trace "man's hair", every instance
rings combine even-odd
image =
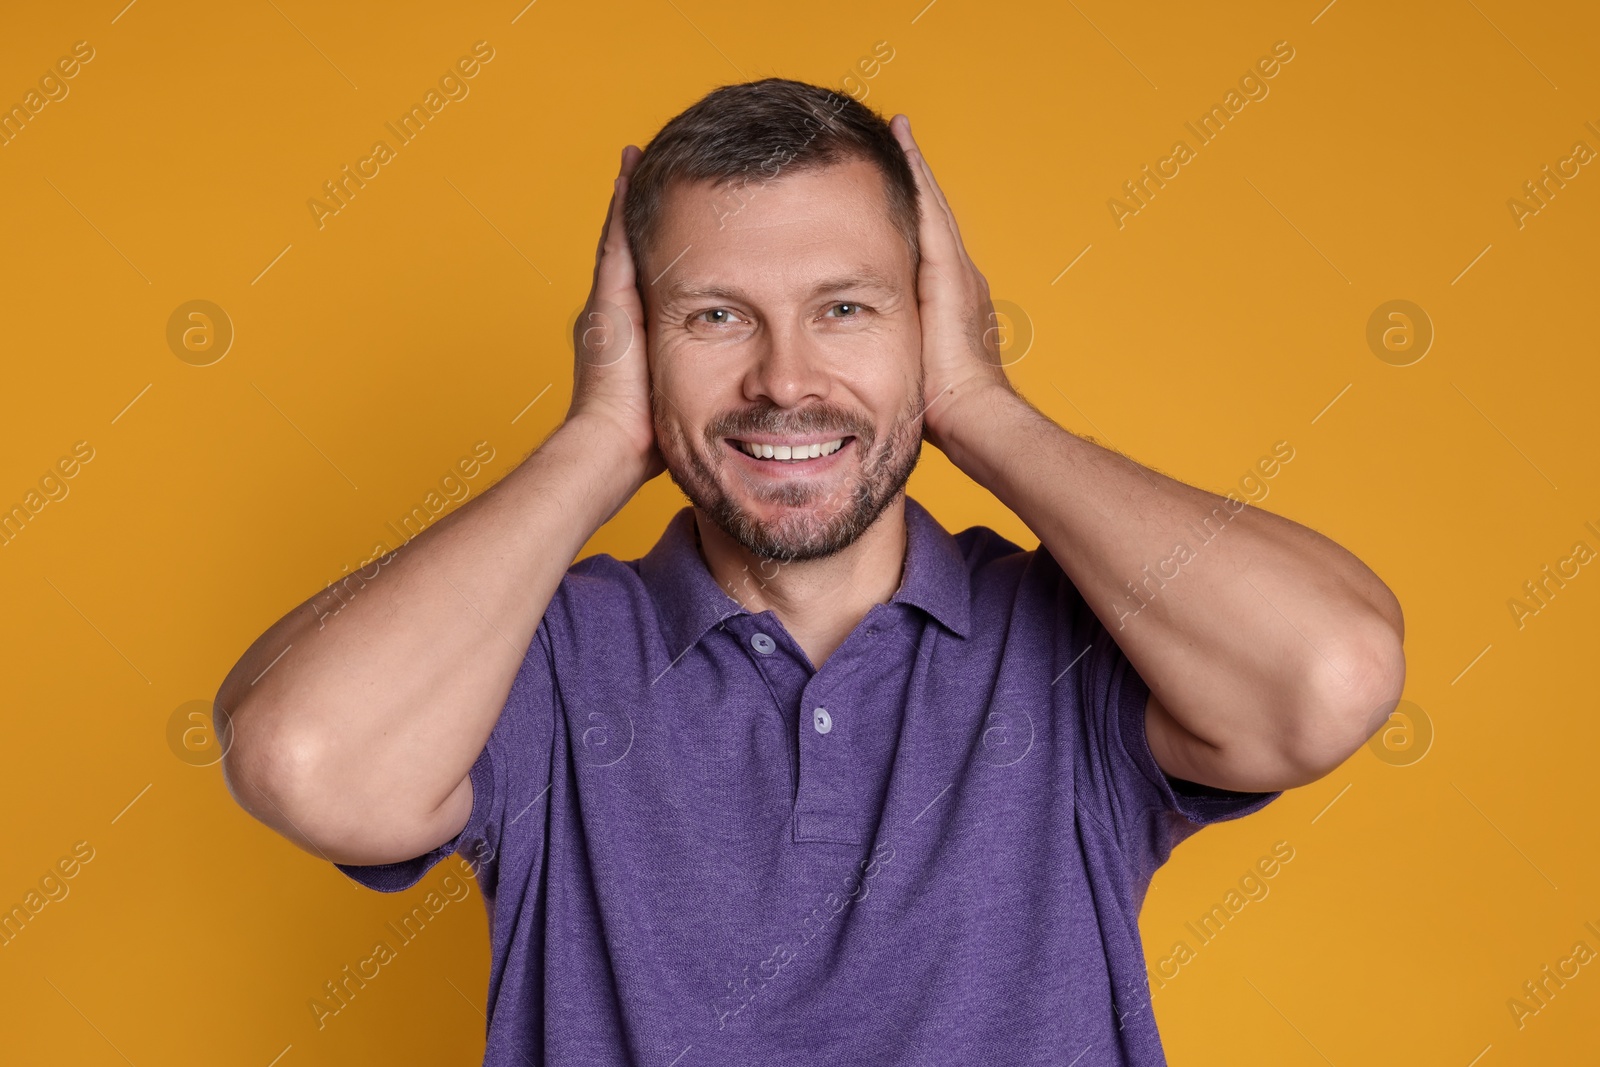
[[[659,229],[666,190],[674,182],[711,181],[713,190],[724,190],[705,209],[721,216],[737,211],[766,181],[859,158],[873,163],[884,176],[890,219],[910,247],[914,273],[920,261],[918,189],[907,158],[885,119],[851,97],[823,87],[788,79],[767,78],[717,88],[667,122],[648,143],[630,181],[624,205],[624,228],[637,260],[642,260]],[[640,277],[641,291],[650,280]]]

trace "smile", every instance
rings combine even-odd
[[[757,443],[731,438],[727,439],[731,445],[744,454],[758,460],[786,463],[803,463],[832,455],[837,452],[852,438],[848,436],[822,442]]]

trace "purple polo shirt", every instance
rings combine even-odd
[[[462,834],[417,859],[377,866],[337,865],[354,880],[385,893],[407,889],[455,851],[471,863],[490,914],[486,1065],[806,1065],[1146,1065],[1166,1062],[1153,1016],[1137,918],[1151,876],[1178,843],[1205,824],[1254,812],[1278,795],[1219,791],[1165,777],[1148,749],[1143,720],[1148,688],[1047,550],[1023,550],[985,526],[952,534],[909,496],[907,556],[899,590],[873,607],[818,671],[771,610],[753,613],[719,587],[698,552],[692,508],[682,508],[642,559],[590,556],[570,566],[537,630],[496,726],[470,772],[474,806]]]

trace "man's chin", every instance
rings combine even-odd
[[[802,560],[820,558],[837,552],[854,540],[847,532],[849,524],[845,515],[823,493],[806,503],[777,502],[735,494],[724,498],[726,505],[720,516],[714,515],[725,530],[748,550],[763,558]]]

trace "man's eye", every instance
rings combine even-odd
[[[714,308],[699,313],[694,317],[700,321],[706,321],[712,324],[718,325],[725,324],[732,321],[733,314],[729,309],[721,308]],[[722,316],[719,318],[707,319],[701,319],[701,316]]]
[[[837,317],[858,317],[861,312],[865,310],[865,306],[852,302],[836,303],[830,306],[830,311],[842,308],[850,309],[848,313]]]

